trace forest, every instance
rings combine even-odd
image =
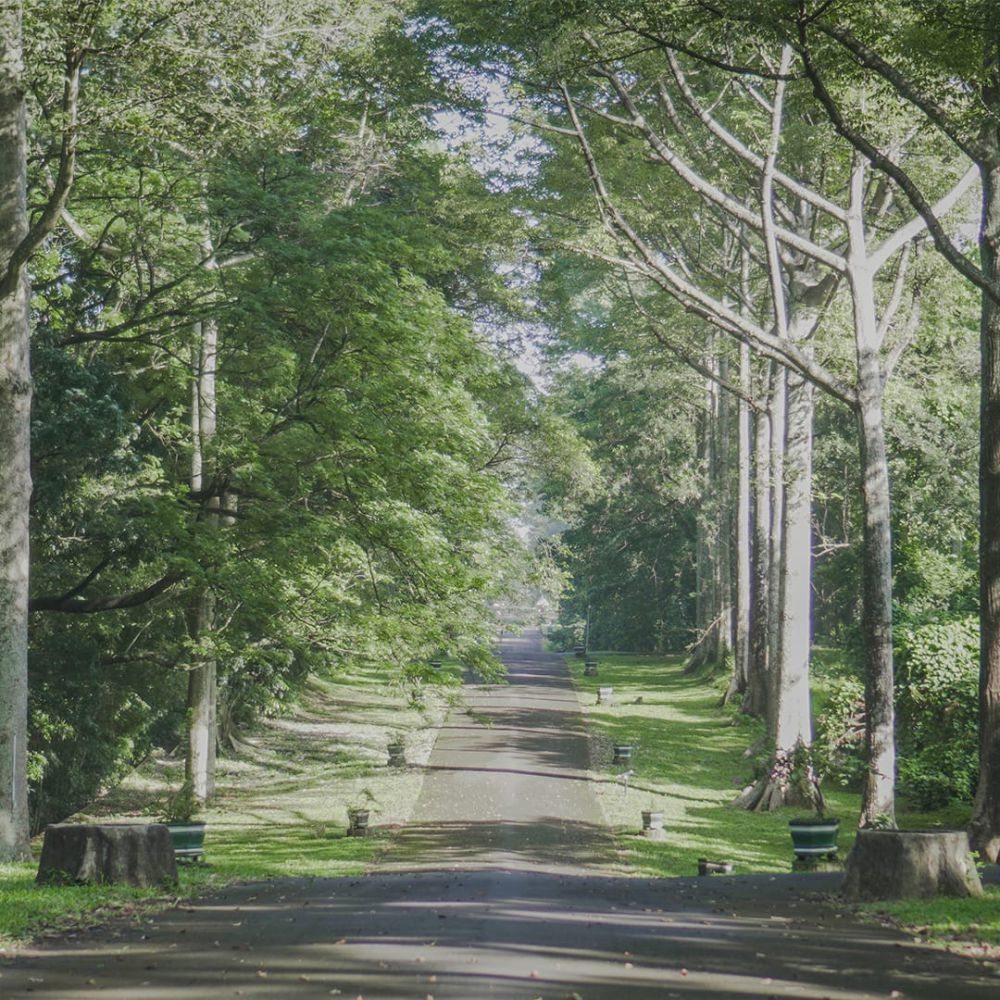
[[[497,630],[557,604],[550,641],[605,650],[677,652],[767,730],[761,766],[735,804],[751,810],[818,802],[823,778],[862,790],[861,826],[893,827],[898,795],[924,806],[968,804],[972,846],[991,861],[1000,854],[1000,19],[992,0],[649,0],[515,0],[486,4],[455,0],[0,0],[0,857],[25,857],[32,834],[76,811],[157,749],[183,755],[192,795],[210,799],[216,762],[258,718],[287,710],[309,677],[365,661],[402,686],[433,680],[427,662],[444,654],[497,681]],[[815,652],[839,662],[834,694],[814,719],[810,673]]]

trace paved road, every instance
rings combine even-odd
[[[536,632],[520,638],[506,637],[501,645],[510,684],[499,687],[467,687],[464,710],[453,712],[436,741],[413,819],[381,866],[381,870],[452,869],[501,869],[573,874],[589,869],[607,870],[614,863],[614,845],[587,777],[588,755],[583,719],[563,658],[543,652],[540,635]]]
[[[291,879],[238,888],[136,926],[118,925],[55,944],[0,966],[2,1000],[179,1000],[239,996],[263,1000],[323,998],[474,998],[619,1000],[809,997],[996,998],[1000,993],[996,969],[916,944],[904,936],[836,915],[818,894],[836,887],[829,876],[750,876],[707,879],[638,880],[606,875],[610,846],[581,775],[585,748],[561,664],[530,640],[505,643],[513,684],[472,696],[474,718],[491,718],[491,728],[458,713],[436,749],[414,832],[406,834],[381,873],[354,879]],[[392,870],[431,864],[446,870]]]

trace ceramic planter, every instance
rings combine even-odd
[[[645,810],[641,812],[642,818],[642,824],[643,830],[662,830],[664,825],[664,812],[656,810]]]
[[[733,864],[726,861],[716,861],[703,858],[698,860],[698,872],[699,876],[707,876],[715,874],[730,874],[733,870]]]
[[[393,767],[401,767],[406,765],[405,752],[405,744],[401,741],[387,744],[388,762],[388,766]]]
[[[797,858],[835,857],[837,850],[837,840],[840,823],[839,819],[813,817],[788,821],[794,853]]]
[[[353,837],[367,837],[369,829],[370,810],[364,809],[353,809],[348,811],[349,825],[347,835]]]
[[[166,825],[170,834],[176,860],[196,860],[204,856],[204,843],[205,823],[198,821],[188,821],[186,822],[168,822]]]

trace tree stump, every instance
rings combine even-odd
[[[980,896],[983,891],[979,876],[970,854],[970,845],[965,831],[926,831],[865,829],[859,831],[855,843],[846,860],[846,873],[842,891],[845,897],[856,900],[872,900],[943,895],[950,896]]]
[[[152,887],[177,881],[178,871],[170,834],[164,824],[131,825],[57,824],[46,827],[36,882],[43,884],[116,883],[143,887]]]

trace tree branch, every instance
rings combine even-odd
[[[75,175],[78,137],[77,133],[80,80],[85,50],[81,48],[70,48],[66,55],[63,94],[61,107],[62,119],[62,134],[59,167],[49,198],[41,214],[14,250],[0,279],[0,298],[7,298],[18,285],[24,268],[34,252],[54,229],[66,206]]]
[[[760,353],[777,359],[835,397],[853,407],[856,401],[856,394],[788,340],[774,336],[681,276],[658,255],[653,252],[617,209],[610,197],[571,96],[563,80],[558,85],[578,139],[590,176],[602,223],[613,237],[624,237],[637,251],[644,266],[631,262],[632,268],[650,279],[679,302],[688,311],[705,319],[713,325],[756,347]]]
[[[989,163],[993,155],[985,144],[969,140],[963,136],[958,125],[944,107],[918,88],[913,81],[854,35],[848,28],[817,19],[810,19],[810,23],[821,33],[836,41],[854,57],[858,64],[873,71],[889,83],[899,95],[922,111],[933,124],[952,140],[959,149],[975,162],[982,164]]]
[[[37,597],[29,600],[29,612],[48,611],[67,613],[92,613],[136,607],[147,603],[166,591],[185,578],[188,574],[176,571],[167,574],[151,585],[141,590],[121,595],[89,599],[73,595],[78,593],[80,588],[76,588],[68,594],[61,597]]]
[[[705,127],[736,155],[758,171],[764,170],[765,158],[754,152],[727,129],[705,109],[690,87],[684,73],[673,52],[668,48],[665,53],[673,77],[686,104]],[[841,222],[846,222],[846,212],[842,208],[776,168],[772,171],[774,180],[791,193]],[[779,70],[777,86],[784,90],[786,74]],[[783,49],[781,67],[787,67],[791,61]],[[769,110],[773,119],[774,109],[773,104]]]
[[[812,84],[814,95],[823,107],[835,130],[870,161],[872,165],[892,178],[903,191],[914,208],[924,221],[937,249],[959,273],[1000,304],[1000,286],[989,279],[983,271],[962,254],[947,235],[932,208],[909,174],[856,129],[849,125],[826,86],[811,57],[805,24],[800,23],[798,51],[807,75]]]
[[[720,207],[755,230],[760,232],[760,220],[755,213],[705,179],[680,158],[676,153],[649,124],[616,74],[606,67],[594,71],[609,81],[632,118],[632,125],[642,133],[657,156],[700,196]],[[782,227],[776,227],[776,234],[783,243],[836,270],[843,271],[846,265],[843,258],[805,238]]]

